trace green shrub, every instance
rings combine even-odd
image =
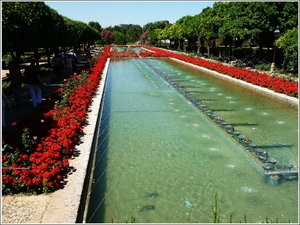
[[[269,71],[270,71],[271,67],[271,64],[257,64],[259,65],[255,65],[254,68],[258,70]]]

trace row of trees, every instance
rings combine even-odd
[[[21,55],[26,51],[33,51],[38,60],[38,48],[44,48],[47,55],[49,64],[50,64],[50,54],[54,51],[52,50],[60,46],[64,51],[68,47],[76,47],[82,44],[90,44],[100,39],[99,31],[93,27],[80,21],[75,21],[63,16],[59,14],[53,9],[48,6],[43,2],[2,2],[2,50],[3,54],[10,53],[17,64],[19,64]]]
[[[100,24],[92,21],[87,24],[62,16],[42,2],[2,2],[2,29],[3,53],[9,52],[16,61],[20,62],[20,55],[25,51],[34,51],[36,55],[39,48],[44,48],[49,57],[52,49],[57,47],[78,46],[85,43],[90,44],[98,41],[102,44],[123,44],[140,42],[160,45],[162,40],[170,40],[170,48],[178,50],[184,50],[184,44],[188,44],[186,50],[211,55],[211,49],[215,50],[217,46],[225,46],[229,48],[229,56],[232,57],[232,47],[238,48],[259,46],[259,58],[262,59],[262,47],[273,48],[275,41],[273,32],[278,25],[282,36],[277,41],[277,46],[283,50],[283,67],[290,70],[296,68],[298,64],[298,2],[229,2],[216,2],[212,8],[208,7],[202,10],[202,12],[194,16],[187,15],[181,18],[171,25],[165,21],[151,22],[143,26],[129,24],[126,28],[118,26],[102,28]]]
[[[61,47],[64,52],[67,47],[72,48],[76,48],[82,44],[90,45],[96,41],[101,44],[109,44],[113,43],[118,44],[134,43],[141,38],[140,37],[143,31],[141,26],[129,24],[127,28],[116,26],[103,29],[99,23],[95,21],[91,21],[87,24],[80,21],[75,21],[59,14],[53,9],[48,6],[43,2],[3,2],[2,7],[2,30],[3,34],[2,51],[3,54],[9,53],[17,64],[19,64],[21,55],[25,52],[29,51],[33,51],[38,60],[38,48],[44,48],[50,65],[50,55],[54,49]]]
[[[150,41],[151,44],[157,44],[166,39],[170,40],[171,44],[170,48],[183,50],[184,43],[187,39],[188,46],[187,50],[197,52],[206,52],[210,55],[210,49],[220,45],[228,46],[230,49],[230,56],[232,56],[232,47],[248,47],[259,46],[259,57],[262,58],[262,51],[263,47],[272,48],[275,40],[273,32],[278,25],[282,36],[293,30],[294,33],[298,32],[298,2],[216,2],[213,6],[213,8],[207,7],[201,13],[194,16],[187,15],[181,18],[174,23],[169,25],[159,22],[155,24],[148,24],[144,26],[144,32],[141,37],[142,42]],[[297,66],[289,64],[290,60],[286,58],[283,66],[292,68]],[[290,41],[297,41],[293,46],[297,45],[298,40],[292,40],[287,37]],[[277,45],[285,50],[285,45]],[[285,57],[291,56],[290,52],[285,54]],[[297,48],[293,48],[293,52],[297,52]],[[278,42],[282,42],[280,39]]]
[[[128,43],[134,44],[135,43],[139,40],[143,32],[143,28],[139,25],[136,25],[130,24],[126,27],[118,26],[111,27],[111,26],[107,28],[101,32],[101,40],[105,43],[110,44],[112,43],[120,45],[124,45]]]

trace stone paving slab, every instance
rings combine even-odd
[[[45,211],[47,207],[47,203],[48,203],[51,197],[50,195],[42,195],[38,196],[38,202],[36,199],[37,196],[27,196],[17,195],[15,196],[6,196],[4,199],[2,196],[2,223],[41,223],[42,216]]]

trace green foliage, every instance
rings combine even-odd
[[[136,217],[132,216],[131,217],[130,223],[135,223],[135,218]],[[125,223],[128,223],[126,219]]]
[[[214,206],[212,206],[213,220],[214,223],[219,223],[220,221],[220,208],[218,208],[218,199],[217,195],[219,194],[215,193],[215,199]]]
[[[142,27],[138,25],[134,25],[130,24],[127,28],[126,33],[126,42],[129,43],[134,43],[138,41],[143,32],[142,31]]]
[[[220,223],[220,208],[218,206],[218,193],[215,193],[215,197],[214,206],[212,206],[213,219],[213,223]],[[269,220],[269,218],[267,215],[265,219],[263,222],[268,223],[279,223],[279,220],[277,216],[275,220]],[[231,213],[229,217],[229,223],[234,223],[233,220],[233,213]],[[243,220],[244,220],[243,223],[250,223],[248,222],[247,221],[247,217],[246,213],[244,213]],[[242,223],[242,220],[238,221],[241,223]]]
[[[86,81],[89,75],[89,73],[87,72],[83,72],[79,75],[74,77],[72,77],[67,81],[67,85],[65,84],[61,84],[61,88],[63,89],[61,92],[61,99],[58,105],[62,106],[66,106],[69,105],[69,98],[72,92],[76,91],[76,87],[78,87],[78,86]]]
[[[133,216],[131,216],[130,223],[135,223],[135,217]],[[111,220],[111,223],[115,223],[114,222],[118,223],[118,221],[114,221],[113,217]],[[128,223],[127,218],[125,222],[126,223]]]
[[[123,45],[127,44],[126,43],[126,35],[123,34],[123,33],[116,31],[114,33],[114,44]]]
[[[36,143],[36,142],[30,133],[28,128],[25,128],[23,131],[22,138],[23,152],[27,153],[31,153],[34,149],[34,147]]]
[[[280,2],[276,3],[278,12],[280,12],[278,16],[278,22],[279,20],[280,29],[285,32],[286,31],[295,28],[293,27],[298,27],[298,2],[296,1],[290,1],[286,2]]]
[[[220,209],[218,206],[218,193],[215,193],[215,197],[214,206],[212,206],[213,219],[213,223],[222,223],[220,220]],[[279,223],[279,220],[277,216],[275,220],[270,220],[268,216],[265,217],[265,220],[262,221],[262,223]],[[240,220],[239,223],[250,223],[248,222],[247,221],[247,216],[245,212],[243,218],[244,221]],[[233,213],[231,213],[229,217],[229,223],[234,223],[233,220]],[[134,216],[131,216],[131,222],[129,223],[135,223],[135,221],[136,221]],[[118,223],[118,221],[113,219],[111,219],[111,223]],[[125,222],[126,223],[128,223],[127,219]],[[290,220],[288,220],[288,223],[290,223]]]
[[[156,22],[152,23],[154,22],[147,23],[147,24],[143,26],[143,30],[144,32],[148,30],[150,31],[152,30],[159,29],[163,29],[168,25],[164,22],[162,21],[158,21]]]
[[[254,65],[254,68],[258,70],[269,71],[270,71],[271,67],[271,66],[270,62],[269,64],[262,64]]]
[[[19,156],[18,152],[14,151],[13,147],[8,144],[4,144],[2,148],[2,155],[5,155],[8,159],[9,157],[12,162],[16,162],[17,161]],[[7,166],[9,162],[8,160],[3,162],[2,163],[2,167],[7,167]]]
[[[155,43],[159,41],[159,36],[162,31],[162,29],[157,29],[159,28],[152,30],[151,30],[148,36],[148,40],[152,43]]]
[[[2,61],[3,62],[4,61],[5,62],[5,66],[8,66],[9,62],[13,60],[12,56],[7,54],[8,55],[3,56]]]
[[[232,221],[233,217],[233,214],[231,212],[230,217],[229,223],[233,223],[233,219]]]
[[[101,30],[102,32],[102,28],[100,24],[98,23],[100,22],[98,22],[91,21],[87,24],[97,30],[100,34]]]
[[[95,55],[94,56],[91,60],[90,63],[90,68],[94,67],[95,63],[101,58],[102,54],[100,53]]]
[[[276,45],[283,51],[284,55],[284,59],[283,64],[284,68],[288,70],[288,71],[292,71],[296,69],[298,66],[298,27],[292,28],[294,29],[289,30],[284,34],[276,41]]]
[[[20,143],[17,148],[14,149],[13,147],[8,144],[4,143],[2,150],[2,155],[8,159],[2,162],[2,167],[6,167],[15,163],[19,164],[20,163],[25,167],[29,166],[29,161],[23,160],[20,158],[20,154],[24,154],[28,155],[34,151],[36,146],[35,136],[34,138],[28,128],[24,128],[22,135],[21,133],[21,138]],[[14,140],[18,142],[20,141],[18,140]]]
[[[4,48],[2,50],[3,53],[21,51],[28,51],[42,47],[52,47],[77,45],[80,40],[82,43],[91,42],[100,39],[99,32],[98,30],[82,22],[72,20],[62,16],[48,6],[43,2],[3,2],[2,7],[2,20],[3,44]]]
[[[244,223],[247,223],[246,214],[245,212],[244,215]]]
[[[21,51],[28,50],[36,45],[33,37],[38,35],[37,25],[31,17],[30,3],[24,2],[25,3],[15,2],[3,2],[2,7],[2,21],[3,43],[4,48],[3,52],[15,51],[17,49]]]

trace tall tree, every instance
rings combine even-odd
[[[171,47],[172,49],[177,50],[179,49],[179,41],[181,37],[178,35],[177,31],[179,28],[179,24],[175,22],[171,25],[165,28],[166,30],[166,35],[170,41]]]
[[[157,22],[153,22],[147,23],[147,24],[143,26],[143,30],[144,32],[148,30],[150,31],[152,30],[159,29],[163,29],[169,24],[167,24],[163,21],[155,21]]]
[[[193,39],[194,39],[195,29],[193,25],[193,17],[189,15],[185,16],[184,16],[177,21],[175,22],[178,24],[179,28],[178,33],[177,33],[180,40],[182,44],[187,38],[189,46],[189,50],[191,51]],[[183,51],[183,46],[181,46],[181,47]]]
[[[205,12],[206,17],[209,21],[207,25],[204,25],[204,33],[208,33],[205,35],[205,39],[213,38],[214,39],[219,38],[222,43],[226,46],[229,46],[229,57],[233,56],[232,55],[232,51],[233,37],[234,36],[228,28],[228,23],[233,19],[231,13],[233,10],[233,2],[218,2],[213,5],[213,6],[212,10],[211,10],[206,13]],[[219,52],[219,55],[221,55],[221,52]]]
[[[78,29],[78,25],[77,27],[75,21],[70,19],[66,17],[64,17],[65,30],[64,32],[65,36],[64,34],[65,41],[70,47],[75,46],[76,46],[79,40]]]
[[[116,31],[113,32],[114,36],[114,44],[122,45],[126,45],[126,35],[124,33]]]
[[[160,29],[153,29],[155,30],[151,30],[148,36],[149,41],[153,44],[154,44],[158,45],[160,40],[159,37],[160,34],[162,30]]]
[[[128,28],[127,26],[126,36],[127,42],[132,43],[133,43],[137,42],[140,38],[140,37],[142,34],[142,27],[138,25],[135,25],[129,24]]]
[[[89,25],[95,29],[98,30],[99,34],[102,30],[102,28],[100,24],[99,23],[99,22],[90,21],[88,24]]]
[[[4,39],[3,40],[4,42],[2,46],[5,47],[1,50],[4,52],[10,52],[11,55],[16,63],[19,64],[20,62],[20,58],[21,54],[25,51],[29,51],[32,49],[37,47],[37,43],[34,37],[38,37],[39,35],[38,30],[38,26],[35,20],[32,19],[30,14],[31,10],[31,4],[26,2],[22,3],[18,2],[2,2],[2,30]]]
[[[202,53],[204,52],[204,48],[207,47],[209,54],[209,47],[214,47],[215,43],[215,39],[218,38],[218,30],[220,26],[223,22],[224,13],[223,10],[218,10],[220,7],[221,9],[220,4],[224,3],[219,3],[219,4],[215,3],[215,7],[214,9],[209,7],[203,9],[201,13],[197,15],[193,18],[194,22],[193,24],[196,35],[199,40],[200,44],[200,48],[196,51]],[[223,9],[223,5],[222,8]]]
[[[284,55],[283,66],[286,70],[295,72],[298,68],[298,41],[299,43],[298,36],[298,27],[292,28],[294,29],[289,30],[276,41],[276,45],[283,51]]]
[[[148,30],[144,32],[141,37],[140,42],[143,43],[147,43],[148,41],[148,36],[150,32],[149,30]]]
[[[276,2],[235,2],[234,4],[238,11],[242,12],[246,15],[244,21],[245,24],[240,28],[247,28],[246,38],[247,36],[252,40],[258,42],[260,52],[259,57],[262,58],[262,50],[263,46],[271,47],[273,40],[273,32],[278,24],[278,20],[277,20],[279,12],[277,10]]]
[[[280,30],[283,32],[284,32],[293,28],[298,27],[298,2],[296,1],[292,2],[276,2],[277,10],[279,13],[277,18],[278,20],[278,24],[276,25],[280,26]]]
[[[104,29],[105,30],[102,30],[100,34],[101,38],[106,44],[110,44],[113,43],[114,39],[114,35],[112,31]]]

